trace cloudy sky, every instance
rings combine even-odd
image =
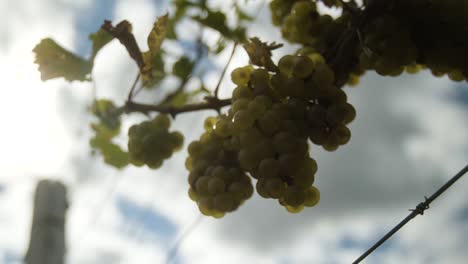
[[[97,29],[105,18],[117,22],[125,18],[132,22],[137,39],[144,48],[146,35],[156,17],[168,11],[166,1],[134,0],[40,0],[0,1],[0,14],[4,21],[0,26],[0,71],[2,78],[0,149],[0,264],[20,263],[28,244],[33,193],[36,182],[43,178],[59,179],[67,184],[71,207],[67,215],[67,263],[164,263],[171,248],[189,228],[195,226],[174,254],[173,263],[270,263],[274,264],[319,263],[350,263],[393,226],[408,214],[408,210],[423,200],[468,162],[468,85],[454,83],[445,78],[436,78],[425,72],[414,76],[404,75],[399,78],[384,78],[368,72],[358,87],[344,88],[357,111],[357,119],[351,124],[352,140],[344,147],[331,154],[313,146],[311,152],[319,166],[316,182],[322,196],[320,204],[299,214],[289,214],[275,202],[254,196],[237,211],[219,220],[199,216],[197,206],[187,198],[187,173],[183,167],[186,151],[179,152],[159,170],[130,167],[120,171],[104,165],[99,156],[91,156],[88,141],[91,134],[88,124],[91,119],[86,110],[92,99],[92,85],[88,83],[67,83],[61,80],[41,82],[31,50],[43,37],[51,37],[68,49],[82,55],[88,54],[91,48],[86,36]],[[464,263],[468,257],[468,181],[464,179],[440,197],[423,216],[415,219],[363,263]],[[98,97],[110,98],[121,104],[138,70],[118,43],[113,41],[98,55],[94,72]],[[197,139],[202,130],[202,120],[213,112],[181,114],[174,123],[174,128],[185,132],[186,142]],[[268,8],[263,8],[248,35],[271,41],[281,40],[278,31],[270,26]],[[214,71],[205,77],[208,87],[215,87],[221,67],[229,54],[229,49],[217,60],[206,64]],[[246,54],[239,50],[230,68],[246,65],[248,60]],[[227,98],[234,87],[227,77],[222,86],[221,95]],[[143,118],[134,114],[123,123],[126,128]],[[187,24],[182,35],[189,37],[196,26]],[[276,59],[293,48],[286,47],[274,55]],[[258,2],[250,1],[249,11],[258,8]],[[209,32],[205,37],[209,41],[215,37]]]

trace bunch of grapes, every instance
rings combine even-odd
[[[370,22],[365,30],[365,37],[363,45],[370,51],[366,52],[362,51],[360,57],[360,63],[364,69],[373,69],[381,75],[398,76],[403,72],[406,66],[415,65],[418,55],[418,50],[413,41],[408,26],[402,23],[396,18],[390,15],[386,15],[377,18]]]
[[[182,148],[184,139],[183,135],[177,131],[169,132],[170,120],[166,115],[159,115],[150,121],[146,121],[136,125],[133,125],[128,131],[129,140],[128,145],[129,159],[132,164],[137,166],[141,166],[145,164],[149,167],[154,169],[161,167],[164,160],[170,158],[175,151],[178,151]]]
[[[216,218],[223,217],[226,212],[231,212],[237,209],[244,201],[252,196],[253,192],[253,187],[250,179],[243,171],[240,167],[237,158],[237,147],[231,139],[228,126],[230,123],[224,115],[217,118],[213,117],[208,118],[205,122],[205,132],[198,141],[193,141],[188,147],[189,156],[186,161],[186,167],[190,172],[188,179],[190,185],[189,192],[189,197],[198,204],[199,209],[204,215],[216,217]]]
[[[229,199],[229,206],[217,205],[216,200],[218,196],[228,197],[236,194],[230,187],[233,182],[243,183],[247,189],[247,173],[256,180],[256,190],[262,197],[275,199],[290,212],[299,212],[306,206],[315,206],[319,200],[319,190],[313,186],[317,169],[316,161],[309,156],[309,140],[331,152],[350,140],[350,130],[345,126],[355,118],[355,109],[347,102],[346,93],[334,86],[334,74],[320,54],[315,53],[308,56],[285,55],[279,62],[277,72],[271,73],[264,69],[247,66],[235,69],[231,75],[233,82],[237,85],[232,94],[232,105],[227,114],[208,118],[205,122],[205,132],[199,140],[190,144],[187,167],[190,171],[189,179],[190,187],[189,194],[198,204],[201,211],[207,215],[221,216],[226,212],[234,210],[253,193],[245,191],[237,195],[239,199]],[[234,174],[220,173],[235,170]]]
[[[302,45],[301,49],[299,49],[298,54],[303,54],[316,53],[325,54],[335,47],[340,40],[340,36],[348,29],[351,22],[352,17],[348,10],[342,10],[341,16],[335,19],[327,14],[320,14],[317,9],[317,1],[303,0],[295,1],[275,0],[270,3],[270,7],[273,23],[281,28],[282,36],[288,41]],[[359,84],[360,76],[364,74],[364,69],[358,64],[350,70],[352,71],[348,73],[348,84],[353,86]],[[341,6],[341,2],[332,0],[330,1],[321,1],[328,6]],[[358,54],[352,60],[358,60]]]

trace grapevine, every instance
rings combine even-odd
[[[140,88],[131,87],[125,102],[119,106],[109,100],[95,98],[91,111],[97,121],[90,125],[95,134],[90,141],[91,147],[102,154],[106,163],[118,168],[133,165],[157,169],[185,144],[183,132],[170,130],[171,120],[184,113],[202,110],[215,110],[218,114],[205,119],[203,133],[197,140],[187,144],[188,195],[197,205],[202,214],[218,218],[236,210],[256,192],[263,198],[275,200],[289,212],[298,213],[306,207],[316,206],[320,199],[319,189],[314,184],[320,167],[311,155],[313,147],[319,146],[328,151],[336,151],[351,140],[351,132],[348,126],[356,117],[356,109],[347,101],[346,85],[358,85],[360,77],[370,70],[382,76],[400,76],[403,72],[416,73],[427,68],[436,76],[447,76],[454,81],[468,81],[468,29],[467,24],[468,2],[439,0],[428,1],[384,0],[365,1],[359,6],[356,1],[320,0],[274,0],[269,3],[272,22],[282,34],[284,41],[299,45],[298,51],[274,61],[271,54],[283,44],[262,42],[258,37],[247,38],[246,28],[253,19],[236,4],[236,26],[229,26],[227,15],[202,1],[196,3],[184,0],[174,1],[175,12],[158,17],[147,39],[148,51],[141,51],[131,30],[131,23],[125,20],[115,25],[106,20],[98,31],[90,35],[93,50],[88,59],[82,58],[63,48],[51,39],[43,39],[34,49],[42,80],[62,77],[69,81],[90,81],[96,55],[106,44],[115,39],[121,43],[139,69]],[[234,87],[231,98],[220,99],[218,93],[219,85],[214,89],[207,88],[201,81],[198,88],[190,90],[188,83],[192,80],[202,80],[196,71],[199,60],[221,53],[230,42],[236,47],[242,43],[251,63],[235,69],[230,74]],[[181,55],[172,59],[173,65],[167,65],[168,56],[163,43],[165,39],[177,41],[177,26],[185,15],[200,26],[200,33],[195,42],[195,56]],[[131,126],[126,132],[128,144],[122,147],[112,140],[121,133],[121,118],[134,113],[144,113],[149,119]],[[158,103],[145,104],[135,100],[140,92],[157,92],[166,96]],[[214,47],[210,47],[202,40],[204,27],[219,32],[219,39]],[[180,85],[171,91],[157,89],[165,78],[170,76],[178,79]],[[320,5],[339,10],[339,15],[333,17],[321,11]]]

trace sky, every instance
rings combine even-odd
[[[92,84],[59,80],[41,82],[31,49],[43,38],[51,37],[66,48],[84,56],[91,50],[86,36],[97,29],[105,18],[116,22],[126,19],[132,23],[137,41],[145,48],[145,37],[156,17],[168,11],[166,1],[134,0],[99,1],[45,0],[0,1],[0,14],[5,22],[0,25],[0,70],[2,78],[0,149],[0,264],[18,264],[28,247],[34,187],[38,180],[45,178],[63,181],[67,186],[70,205],[67,215],[67,264],[164,263],[172,247],[191,226],[196,226],[183,240],[171,263],[258,263],[263,264],[350,263],[386,232],[407,215],[410,210],[468,163],[468,85],[434,77],[428,72],[391,78],[381,77],[371,72],[366,73],[358,87],[345,87],[349,100],[357,109],[357,117],[350,126],[352,137],[349,143],[335,152],[327,152],[314,145],[310,154],[319,163],[315,184],[321,191],[321,203],[298,214],[289,214],[275,202],[255,195],[235,212],[220,219],[201,217],[196,206],[187,196],[187,172],[183,166],[186,150],[177,153],[158,170],[130,167],[120,170],[106,166],[99,156],[92,156],[88,143],[91,133],[88,123],[92,120],[87,111],[93,97]],[[456,263],[464,263],[468,256],[468,182],[463,178],[432,204],[423,216],[418,216],[363,263]],[[99,53],[93,73],[98,98],[113,98],[118,103],[122,104],[138,69],[118,42],[112,42]],[[206,111],[181,115],[173,122],[173,128],[184,132],[186,143],[198,138],[203,129],[203,120],[215,112]],[[264,7],[247,33],[266,41],[281,41],[279,30],[270,25],[268,9]],[[203,63],[211,71],[205,76],[206,86],[213,88],[230,53],[229,47],[220,57]],[[247,55],[239,49],[228,71],[248,63]],[[220,96],[227,99],[234,86],[226,77],[221,85]],[[189,39],[196,26],[188,23],[180,28],[182,37]],[[124,119],[124,128],[143,120],[141,115],[132,115]],[[275,60],[295,49],[290,45],[286,45],[273,55]],[[164,43],[174,52],[184,52],[179,45]],[[209,31],[205,36],[208,43],[216,38],[215,33]],[[258,2],[250,1],[247,10],[257,10]],[[136,97],[142,102],[154,97]],[[119,137],[120,142],[125,145],[125,137]]]

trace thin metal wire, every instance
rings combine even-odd
[[[468,171],[468,165],[467,165],[455,175],[435,192],[429,198],[425,197],[425,201],[418,204],[414,209],[410,209],[411,213],[398,224],[383,237],[378,241],[358,258],[352,263],[354,264],[359,263],[369,255],[387,240],[407,223],[418,215],[418,214],[423,215],[425,210],[429,209],[429,205],[444,192],[448,189]]]

